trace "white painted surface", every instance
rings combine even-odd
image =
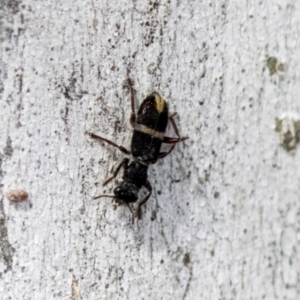
[[[300,57],[300,3],[296,1],[251,1],[246,4],[241,1],[160,1],[154,5],[140,1],[15,1],[1,6],[1,86],[0,119],[1,187],[3,195],[9,189],[25,189],[31,197],[24,203],[12,204],[2,196],[0,210],[0,295],[2,299],[137,299],[297,299],[300,293],[299,270],[300,225],[299,148],[292,154],[283,149],[274,130],[275,119],[287,111],[300,113]],[[114,184],[102,189],[101,183],[123,156],[116,151],[90,139],[84,132],[90,130],[130,146],[130,106],[128,90],[125,84],[128,75],[134,80],[138,102],[155,89],[169,101],[171,110],[179,113],[178,124],[181,132],[190,136],[189,140],[179,145],[171,155],[150,168],[149,178],[153,186],[153,194],[144,209],[144,219],[132,226],[128,210],[123,206],[114,211],[109,198],[93,202],[92,197],[106,192],[111,194]],[[287,66],[284,72],[271,75],[266,64],[268,57],[275,57]]]

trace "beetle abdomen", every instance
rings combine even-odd
[[[148,128],[158,132],[165,132],[167,126],[168,120],[168,107],[165,101],[158,93],[154,92],[147,97],[142,103],[138,111],[137,116],[137,124],[141,124]]]
[[[131,144],[131,148],[132,156],[138,159],[146,164],[153,164],[157,161],[159,154],[162,142],[167,125],[168,121],[168,107],[165,101],[158,93],[154,92],[147,97],[143,102],[138,110],[137,119],[135,124],[134,131]]]
[[[147,164],[154,164],[157,160],[160,150],[162,142],[162,140],[158,138],[156,138],[148,134],[138,131],[135,130],[132,137],[132,145],[134,145],[131,150],[133,158],[140,158],[139,160]]]

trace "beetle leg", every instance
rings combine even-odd
[[[169,137],[165,136],[162,142],[165,143],[169,144],[173,144],[168,151],[159,153],[158,158],[163,158],[169,154],[174,150],[176,143],[183,141],[189,138],[190,137],[180,137],[180,135],[177,126],[173,117],[174,116],[178,113],[175,112],[169,116],[169,119],[177,137]]]
[[[188,139],[188,137],[180,137],[179,131],[175,121],[173,117],[178,113],[175,113],[177,112],[173,113],[169,116],[169,121],[170,121],[173,128],[177,137],[178,138],[167,137],[165,136],[163,140],[163,143],[167,143],[172,144]]]
[[[130,91],[131,97],[131,109],[132,113],[131,111],[130,123],[133,128],[134,128],[134,126],[136,119],[135,106],[135,102],[134,95],[133,86],[132,82],[130,78],[128,78],[128,83]]]
[[[168,151],[164,152],[160,152],[158,156],[159,160],[161,158],[163,158],[169,154],[174,150],[176,144],[173,144]]]
[[[177,112],[174,112],[170,114],[169,117],[170,118],[175,116],[176,114],[177,116]]]
[[[135,217],[134,212],[133,212],[131,207],[130,207],[129,203],[126,203],[125,201],[125,203],[130,211],[132,215],[132,224],[134,224]]]
[[[130,151],[125,148],[125,147],[117,145],[117,144],[103,137],[97,135],[93,133],[87,132],[92,138],[98,139],[109,144],[110,145],[111,145],[119,149],[122,153],[126,154],[130,154]]]
[[[141,219],[142,217],[142,215],[141,206],[145,204],[151,195],[152,193],[152,187],[149,181],[147,179],[144,185],[144,186],[148,191],[149,193],[139,202],[138,202],[136,210],[136,214],[138,219]]]
[[[123,167],[125,170],[128,165],[129,160],[128,158],[124,158],[120,164],[118,165],[116,169],[113,173],[113,175],[105,180],[102,185],[105,186],[107,184],[117,176],[119,172],[122,167]]]

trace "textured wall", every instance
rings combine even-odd
[[[300,1],[241,1],[73,1],[3,0],[0,5],[1,72],[0,77],[0,178],[1,182],[0,213],[0,299],[7,299],[223,299],[296,299],[300,292],[300,198],[299,135],[300,91]],[[116,182],[104,188],[100,185],[123,156],[118,151],[93,140],[84,133],[88,130],[106,136],[128,147],[130,143],[130,97],[126,77],[132,78],[138,102],[155,89],[169,101],[170,110],[179,112],[177,120],[180,131],[191,138],[177,146],[173,153],[150,168],[149,179],[153,186],[153,193],[145,208],[143,220],[132,225],[130,213],[125,206],[114,210],[110,199],[91,200],[95,196],[104,193],[111,194]],[[3,194],[12,189],[21,189],[29,193],[28,201],[12,202]],[[168,135],[175,135],[170,128]]]

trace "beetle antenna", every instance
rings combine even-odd
[[[115,198],[115,196],[107,195],[101,195],[99,196],[93,197],[93,201],[94,200],[104,197],[113,198]]]

